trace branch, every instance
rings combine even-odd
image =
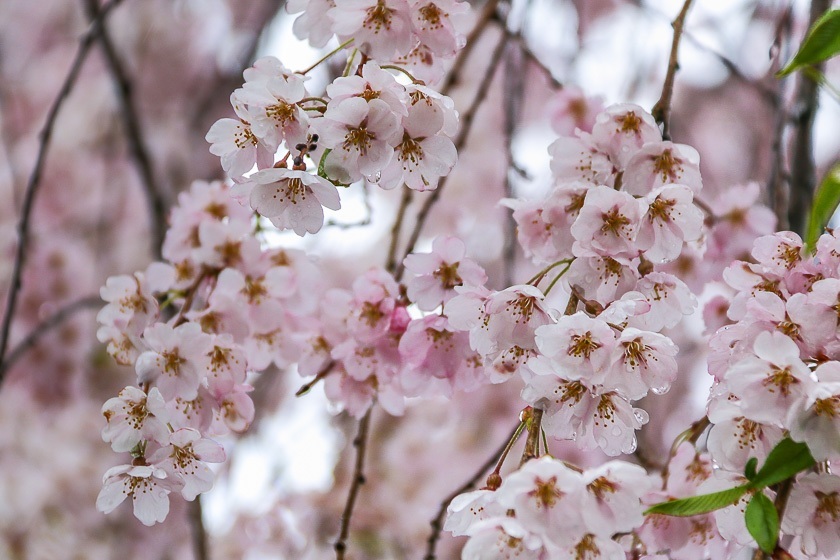
[[[152,241],[152,253],[157,261],[162,259],[161,252],[166,230],[166,207],[162,195],[162,190],[155,176],[154,167],[144,141],[140,123],[133,99],[132,85],[104,23],[98,37],[110,73],[114,82],[120,109],[119,113],[122,118],[131,155],[137,169],[145,192],[148,209]],[[98,18],[99,11],[98,0],[84,0],[85,8],[89,19],[93,22]]]
[[[5,374],[24,355],[26,351],[32,348],[42,336],[61,325],[65,321],[71,317],[77,312],[102,306],[103,302],[99,295],[91,295],[86,297],[79,299],[66,305],[44,320],[38,325],[21,341],[9,352],[5,360],[0,366],[0,380]]]
[[[678,68],[678,49],[686,17],[691,4],[692,0],[685,0],[681,10],[672,24],[674,31],[668,67],[660,98],[654,106],[651,112],[657,123],[661,124],[663,129],[663,140],[670,140],[670,120],[671,104],[673,92],[675,75]]]
[[[334,545],[337,560],[344,560],[347,547],[346,541],[349,535],[349,528],[353,510],[361,485],[365,483],[364,470],[364,456],[368,438],[370,421],[373,408],[371,406],[359,422],[359,427],[357,435],[353,441],[353,445],[356,450],[356,457],[354,471],[350,489],[341,518],[340,534]]]
[[[795,125],[792,146],[790,177],[790,204],[787,211],[790,230],[803,234],[806,220],[816,186],[816,174],[813,150],[813,127],[818,105],[818,83],[801,71],[798,80],[798,88],[794,104]],[[813,0],[811,4],[808,28],[810,28],[819,17],[830,8],[831,0]],[[819,70],[824,66],[820,64],[815,67]]]
[[[506,439],[503,445],[497,449],[479,469],[475,473],[471,478],[450,494],[442,501],[436,515],[430,522],[432,530],[427,541],[427,550],[424,560],[435,560],[436,556],[435,552],[436,546],[443,528],[443,522],[448,506],[454,498],[463,493],[471,490],[476,486],[482,475],[495,465],[516,435],[519,430],[519,423],[512,432],[510,437]]]
[[[789,181],[789,173],[785,168],[785,158],[783,142],[787,119],[787,111],[784,105],[786,80],[777,80],[775,95],[776,99],[775,114],[771,147],[771,167],[767,182],[767,195],[769,204],[777,219],[776,229],[781,230],[788,230],[787,216]],[[792,7],[788,6],[781,16],[776,28],[774,43],[771,53],[776,52],[770,71],[774,73],[782,66],[780,61],[789,59],[791,42],[790,38],[792,30]]]
[[[407,209],[413,198],[413,190],[403,185],[403,191],[400,203],[394,223],[391,231],[389,248],[386,263],[386,269],[390,272],[396,271],[395,278],[398,283],[401,279],[404,269],[402,262],[397,263],[396,258],[399,242],[399,236]]]
[[[494,17],[499,0],[489,0],[479,15],[477,22],[473,28],[467,36],[465,46],[458,54],[454,63],[441,86],[440,91],[443,95],[448,95],[450,91],[457,83],[464,66],[472,51],[476,46],[479,38],[487,28],[487,26]]]
[[[479,85],[474,98],[471,104],[462,116],[462,126],[454,142],[456,150],[460,151],[463,147],[473,124],[477,110],[486,97],[495,72],[503,60],[502,53],[507,43],[509,37],[506,33],[498,43],[491,56],[491,61]],[[401,278],[404,268],[402,261],[409,253],[413,252],[432,207],[441,196],[450,174],[442,177],[437,187],[426,200],[418,213],[415,226],[410,235],[403,257],[397,267],[395,277]]]
[[[73,63],[56,97],[47,114],[45,123],[39,135],[40,140],[35,163],[28,180],[24,196],[17,228],[18,242],[2,325],[0,329],[0,363],[4,362],[13,317],[16,309],[18,296],[22,285],[22,276],[29,241],[30,219],[49,150],[52,135],[61,107],[75,85],[85,60],[94,41],[101,31],[106,17],[123,0],[111,0],[103,6],[80,41]],[[4,377],[0,375],[0,385]]]
[[[202,510],[201,497],[197,496],[194,501],[188,504],[188,515],[192,531],[191,533],[195,560],[209,560],[210,558],[207,535],[206,531],[204,527]]]

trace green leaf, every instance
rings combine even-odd
[[[754,538],[761,549],[768,554],[772,554],[776,547],[779,533],[779,519],[777,511],[773,503],[767,496],[758,491],[752,498],[748,504],[745,511],[745,518],[746,526],[751,536]]]
[[[837,164],[828,172],[816,191],[806,227],[805,245],[809,248],[813,248],[840,202],[840,164]]]
[[[646,510],[644,514],[658,514],[683,517],[707,513],[735,504],[748,490],[747,484],[715,493],[658,503]]]
[[[755,478],[756,474],[757,462],[757,458],[753,457],[746,462],[745,468],[745,477],[751,481]]]
[[[803,67],[820,63],[840,53],[840,10],[835,9],[828,11],[815,22],[793,59],[781,70],[775,76],[782,77]]]
[[[747,486],[751,488],[760,489],[783,481],[793,476],[799,472],[815,465],[815,461],[805,443],[795,442],[788,437],[782,440],[769,454],[764,464]]]

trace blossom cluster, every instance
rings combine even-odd
[[[456,0],[291,0],[286,7],[290,13],[302,13],[294,22],[294,32],[300,39],[308,39],[312,46],[323,47],[336,35],[344,44],[352,39],[353,46],[368,57],[382,61],[392,61],[408,68],[424,81],[435,82],[444,74],[444,61],[453,58],[466,42],[462,29],[469,4]]]
[[[466,10],[465,2],[412,2],[382,1],[374,2],[313,2],[297,8],[306,12],[296,21],[296,29],[312,32],[315,43],[322,44],[335,32],[349,44],[350,39],[365,56],[350,76],[354,57],[347,60],[347,71],[327,86],[324,97],[308,92],[305,73],[289,71],[276,57],[262,57],[244,72],[245,83],[230,96],[237,119],[222,118],[209,129],[206,138],[213,154],[220,156],[223,169],[236,184],[234,195],[281,229],[291,229],[301,236],[319,231],[324,221],[324,208],[339,210],[341,201],[336,187],[364,180],[387,190],[403,185],[418,191],[435,189],[440,178],[452,169],[458,156],[452,139],[459,123],[452,100],[425,85],[406,70],[406,61],[380,65],[401,53],[413,58],[406,45],[451,55],[463,45],[448,16]],[[323,36],[315,28],[326,22],[335,22],[336,28]],[[411,77],[407,85],[396,79],[400,71]]]
[[[720,328],[710,339],[709,370],[716,380],[708,401],[708,417],[713,424],[708,437],[709,454],[722,470],[735,476],[743,471],[751,457],[763,462],[772,448],[787,434],[795,441],[805,442],[814,458],[827,464],[840,458],[840,337],[838,333],[838,309],[840,298],[840,239],[832,232],[822,235],[817,242],[813,255],[808,255],[800,236],[791,232],[781,232],[756,239],[752,254],[754,262],[736,261],[724,271],[724,279],[735,292],[728,305],[729,324]],[[781,528],[784,533],[796,537],[804,554],[831,557],[840,552],[836,537],[840,524],[838,516],[840,477],[819,472],[800,475],[792,490]],[[745,545],[753,542],[747,534],[738,542]]]
[[[619,533],[627,533],[641,526],[643,521],[642,498],[651,486],[651,480],[643,468],[621,461],[612,461],[595,468],[582,471],[548,455],[530,461],[505,479],[497,489],[486,488],[460,495],[449,506],[445,529],[456,535],[470,536],[462,555],[463,560],[496,559],[541,560],[573,558],[625,560],[625,548],[612,538]]]
[[[400,286],[391,274],[381,268],[374,268],[355,280],[351,290],[331,289],[324,294],[316,328],[307,335],[307,343],[297,370],[304,376],[325,376],[326,395],[356,417],[362,416],[375,399],[387,412],[401,415],[408,397],[450,397],[454,391],[472,391],[488,381],[480,356],[470,348],[468,335],[457,330],[442,311],[455,295],[455,288],[464,285],[480,285],[488,279],[484,270],[465,255],[465,243],[454,237],[441,237],[434,241],[431,253],[409,254],[404,262],[411,276]]]
[[[116,452],[131,452],[132,462],[107,471],[97,506],[108,513],[130,495],[136,516],[147,525],[164,520],[169,508],[169,493],[178,492],[188,501],[211,488],[214,476],[207,463],[223,462],[225,454],[221,446],[209,438],[246,429],[254,417],[254,406],[248,394],[252,387],[246,383],[247,371],[260,371],[272,364],[285,366],[297,359],[300,351],[291,334],[316,306],[314,295],[302,286],[317,286],[314,265],[298,251],[263,249],[253,233],[252,215],[231,199],[230,189],[219,183],[194,182],[191,191],[181,194],[163,247],[165,262],[152,263],[145,272],[109,278],[100,293],[107,304],[100,312],[98,337],[118,363],[135,367],[136,381],[104,404],[102,411],[107,423],[101,434]]]
[[[555,277],[570,295],[566,311],[546,307],[543,292],[534,286],[515,286],[495,295],[464,291],[449,306],[460,310],[472,305],[472,315],[461,326],[470,329],[472,346],[488,358],[505,363],[509,372],[518,371],[526,383],[522,396],[530,404],[547,412],[544,424],[549,434],[561,439],[575,439],[583,449],[600,448],[610,455],[634,451],[636,430],[648,420],[645,412],[630,405],[650,392],[665,393],[676,376],[676,345],[659,331],[674,326],[697,305],[694,296],[680,279],[655,267],[678,258],[685,243],[701,237],[703,213],[693,204],[694,195],[701,189],[697,152],[687,146],[664,141],[652,117],[638,106],[625,104],[611,106],[597,115],[590,133],[576,128],[576,136],[559,138],[550,148],[555,184],[544,198],[530,201],[507,200],[517,224],[520,244],[536,264],[549,264],[535,279],[535,285],[556,269]]]

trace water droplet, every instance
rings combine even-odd
[[[378,171],[374,174],[366,177],[369,182],[376,184],[378,184],[381,179],[381,173],[382,172]]]
[[[654,394],[658,395],[662,395],[668,392],[671,386],[667,385],[666,386],[660,387],[653,387],[651,390]]]
[[[611,432],[613,436],[619,436],[622,434],[622,430],[619,426],[615,425],[612,429]]]
[[[642,424],[646,424],[649,420],[649,415],[645,410],[636,408],[634,411],[634,418]]]

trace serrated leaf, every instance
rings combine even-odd
[[[746,526],[751,536],[754,538],[761,549],[768,554],[772,554],[776,547],[779,533],[779,520],[778,513],[773,503],[767,496],[758,491],[752,498],[748,504],[745,511],[745,518]]]
[[[645,514],[658,514],[683,517],[707,513],[735,504],[748,490],[747,484],[718,492],[669,501],[656,504],[645,511]]]
[[[840,164],[837,164],[828,172],[816,191],[806,227],[805,245],[809,248],[813,248],[817,240],[822,233],[840,202]]]
[[[779,442],[769,454],[762,467],[748,485],[751,488],[760,489],[781,482],[814,465],[815,461],[805,443],[795,442],[788,437]]]
[[[777,77],[783,77],[805,66],[817,64],[830,58],[840,53],[840,10],[828,10],[814,23],[795,56],[785,67],[776,74]]]
[[[756,477],[757,462],[757,458],[753,457],[746,462],[745,468],[745,476],[748,480],[752,480]]]

